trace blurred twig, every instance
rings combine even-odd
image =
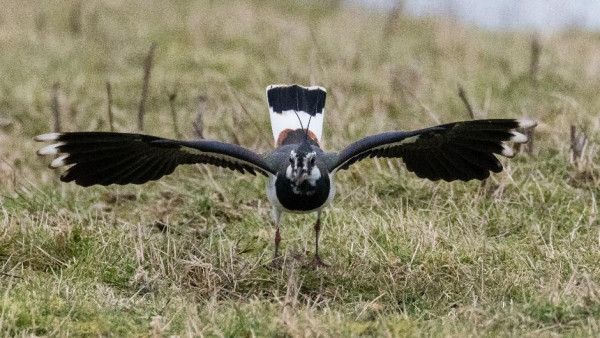
[[[140,102],[138,114],[138,130],[143,132],[143,121],[145,113],[145,106],[147,99],[151,70],[154,56],[154,52],[156,47],[156,43],[152,43],[145,62],[144,69],[144,73],[143,84]]]
[[[397,30],[398,24],[405,7],[405,0],[397,0],[394,6],[387,16],[385,24],[383,30],[383,36],[384,40],[389,39]]]
[[[58,95],[59,95],[59,83],[57,82],[53,84],[52,95],[52,110],[54,118],[54,132],[60,132],[61,130],[61,126],[60,111]]]
[[[69,14],[69,25],[71,33],[73,36],[77,36],[81,34],[83,24],[82,23],[82,2],[76,2],[71,9],[71,10]]]
[[[39,12],[36,16],[34,20],[36,30],[38,34],[42,37],[44,36],[46,30],[47,24],[47,20],[46,16],[44,12]]]
[[[111,133],[112,132],[114,132],[113,119],[112,104],[112,100],[111,85],[109,81],[106,82],[107,98],[107,106],[108,120]]]
[[[529,72],[530,80],[533,85],[537,84],[539,66],[539,62],[541,51],[541,44],[539,40],[539,35],[534,35],[531,40],[531,44],[530,67]]]
[[[176,138],[181,138],[181,135],[178,128],[177,115],[175,107],[175,102],[177,95],[176,91],[173,92],[169,94],[168,93],[170,108],[173,124],[174,133]]]
[[[571,156],[570,161],[576,166],[578,166],[582,156],[584,149],[588,142],[588,137],[584,131],[577,132],[575,125],[570,125],[570,146]]]
[[[198,139],[204,139],[203,132],[203,116],[204,110],[206,103],[206,99],[204,96],[200,96],[198,100],[197,112],[195,121],[192,123],[193,127],[194,137]]]
[[[475,119],[474,111],[473,110],[471,105],[466,96],[466,93],[462,85],[460,83],[458,86],[458,94],[461,99],[465,105],[469,113],[469,115],[471,119]]]
[[[525,133],[528,139],[528,141],[525,145],[525,150],[528,155],[531,156],[533,155],[534,147],[534,128],[529,128],[525,130]]]

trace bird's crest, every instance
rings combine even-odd
[[[270,117],[274,139],[276,146],[293,143],[303,143],[307,136],[316,143],[320,142],[322,134],[323,117],[326,95],[326,90],[318,86],[305,87],[297,85],[282,85],[269,85],[266,90],[269,107]]]

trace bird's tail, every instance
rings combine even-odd
[[[279,84],[268,86],[266,90],[269,107],[270,117],[273,134],[276,146],[292,143],[298,143],[298,139],[302,140],[306,134],[314,141],[318,143],[321,139],[322,133],[323,118],[326,95],[326,90],[318,86],[305,87],[297,85],[284,85]]]

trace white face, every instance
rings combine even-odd
[[[316,182],[321,176],[320,169],[315,165],[316,157],[316,152],[302,153],[298,153],[294,150],[291,150],[289,159],[290,163],[286,170],[286,177],[293,182],[297,186],[306,181],[312,186],[316,186]]]

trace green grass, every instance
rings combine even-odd
[[[484,32],[452,21],[388,17],[332,2],[261,1],[241,2],[64,2],[3,1],[0,16],[0,179],[0,333],[4,336],[184,335],[189,336],[485,336],[594,336],[600,333],[600,226],[597,209],[600,69],[599,34],[574,31],[541,36],[542,51],[536,85],[529,80],[530,35],[516,32]],[[284,263],[280,269],[269,268],[274,234],[269,222],[270,208],[264,192],[265,179],[203,166],[181,167],[171,176],[142,186],[80,187],[59,182],[58,175],[46,168],[49,159],[36,157],[32,136],[52,130],[52,86],[58,82],[63,130],[108,130],[105,83],[112,82],[116,131],[135,131],[144,59],[153,41],[157,44],[145,122],[145,133],[175,137],[168,96],[174,92],[178,128],[189,139],[200,95],[205,97],[204,131],[206,138],[238,143],[258,151],[267,151],[272,143],[264,89],[270,83],[320,84],[328,89],[324,140],[327,150],[339,149],[356,139],[377,132],[412,129],[469,118],[456,90],[460,83],[465,89],[478,117],[528,117],[537,120],[534,155],[519,153],[513,160],[503,160],[506,170],[484,182],[452,183],[420,181],[395,160],[365,161],[337,176],[338,197],[325,213],[321,255],[332,267],[315,270],[309,263],[314,249],[313,216],[285,215],[282,227]],[[570,161],[569,124],[584,128],[590,141],[578,166]]]

